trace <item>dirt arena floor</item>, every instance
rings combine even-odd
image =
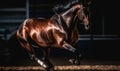
[[[54,71],[120,71],[120,61],[118,60],[103,60],[99,59],[101,60],[97,59],[82,59],[81,61],[81,65],[78,66],[70,64],[68,61],[68,58],[70,57],[51,57],[50,60],[53,64],[54,65],[55,65],[54,69],[56,70]],[[37,64],[37,63],[33,61],[28,58],[23,58],[25,59],[20,59],[12,61],[8,63],[4,63],[0,64],[0,71],[44,71],[44,69]]]
[[[100,48],[98,46],[99,50],[100,51],[96,51],[94,52],[96,53],[89,54],[89,52],[87,50],[90,50],[88,49],[83,52],[87,54],[88,55],[84,55],[83,53],[83,58],[81,60],[81,65],[77,66],[70,63],[68,61],[72,56],[72,54],[67,51],[59,50],[58,50],[53,51],[52,49],[50,56],[50,60],[51,62],[54,66],[55,71],[120,71],[120,64],[119,49],[111,49],[111,51],[107,49],[100,49],[102,47],[100,45]],[[0,71],[44,71],[44,69],[40,67],[37,63],[31,60],[27,57],[26,56],[26,55],[22,57],[22,54],[16,54],[16,57],[11,57],[11,54],[10,54],[5,51],[6,52],[0,52],[3,54],[0,54]],[[88,57],[88,58],[85,56],[91,56],[93,57]],[[102,51],[102,53],[98,54],[98,53]],[[21,51],[20,50],[16,51],[17,52]],[[108,52],[104,52],[107,50],[108,50]],[[95,51],[93,51],[90,52],[90,53],[93,52]],[[114,55],[111,55],[112,53]],[[109,54],[110,52],[111,54]],[[96,58],[97,57],[99,58]]]

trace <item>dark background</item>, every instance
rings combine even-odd
[[[90,58],[107,59],[120,59],[120,44],[119,46],[120,40],[120,28],[119,24],[120,24],[119,18],[120,14],[119,9],[119,4],[118,0],[92,0],[92,2],[90,6],[91,17],[90,18],[91,23],[91,27],[89,31],[83,30],[85,29],[81,30],[81,34],[80,38],[79,43],[81,47],[81,52],[83,56],[83,58]],[[29,9],[26,8],[27,2],[24,0],[2,0],[4,1],[0,2],[0,36],[3,41],[7,42],[7,40],[13,31],[15,31],[18,26],[27,18],[29,17],[32,18],[44,17],[45,18],[50,18],[54,13],[52,9],[52,8],[58,4],[62,4],[69,0],[28,0],[29,2]],[[52,54],[56,56],[55,53],[60,55],[64,55],[65,53],[62,52],[67,52],[67,51],[59,49],[52,49],[51,55]],[[1,55],[6,52],[4,52],[5,45],[4,47],[3,42],[0,42],[1,48],[0,46]]]

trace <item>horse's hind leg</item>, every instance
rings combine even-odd
[[[31,49],[27,49],[31,59],[35,61],[39,64],[44,68],[46,69],[50,67],[45,63],[47,62],[45,62],[41,59],[40,59],[36,56],[35,52],[32,47],[28,47]]]
[[[46,69],[47,68],[49,67],[43,60],[38,58],[35,53],[34,49],[33,49],[31,44],[28,44],[30,43],[21,38],[18,38],[19,41],[23,48],[24,47],[25,48],[29,55],[31,59],[35,61],[39,64],[41,64],[39,65]]]
[[[46,68],[46,71],[54,71],[54,67],[51,63],[49,59],[50,48],[44,48],[43,50],[44,56],[43,61],[44,59],[44,62],[50,67]]]

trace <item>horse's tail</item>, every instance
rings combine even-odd
[[[25,19],[27,20],[24,20],[22,24],[18,27],[16,28],[14,32],[13,31],[8,39],[8,42],[10,42],[14,40],[19,41],[17,39],[17,35],[16,35],[19,28],[20,27],[28,22],[29,19]]]
[[[7,42],[7,46],[8,50],[11,55],[12,60],[16,59],[15,60],[17,59],[18,60],[22,58],[25,58],[27,55],[27,53],[24,48],[23,49],[19,42],[16,35],[16,31],[12,33]]]
[[[26,54],[25,50],[23,49],[18,40],[17,36],[17,32],[20,27],[17,27],[15,31],[13,32],[12,32],[7,41],[7,47],[9,51],[12,55],[12,57],[14,57],[19,56],[18,59],[20,56],[20,55],[24,56],[24,52]],[[21,23],[21,26],[24,25],[25,22],[26,24],[29,19],[26,19],[23,23],[22,25]]]
[[[17,44],[18,46],[18,41],[16,36],[16,32],[17,31],[13,32],[10,36],[7,41],[7,46],[10,51],[12,51],[12,50],[17,48],[18,47]]]
[[[27,23],[28,21],[29,23],[30,18],[29,18],[25,20],[24,20],[23,24]]]
[[[21,46],[17,38],[17,33],[20,27],[23,27],[21,26],[25,24],[30,20],[28,19],[27,19],[24,21],[23,22],[20,26],[16,28],[14,32],[13,31],[8,39],[7,44],[8,42],[8,47],[12,46],[10,47],[16,47],[16,48],[20,46],[21,48]]]
[[[31,22],[30,21],[30,18],[26,19],[25,19],[20,26],[18,26],[16,31],[17,33],[17,30],[27,23]]]

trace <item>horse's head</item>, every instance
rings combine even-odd
[[[77,6],[80,6],[79,10],[77,12],[77,14],[76,14],[81,24],[83,24],[85,27],[85,29],[89,29],[89,10],[86,6],[85,8],[82,4]]]
[[[56,13],[62,16],[62,17],[68,28],[72,28],[71,27],[73,28],[75,26],[76,20],[76,19],[79,20],[80,23],[84,24],[85,28],[85,29],[89,29],[89,7],[84,7],[84,2],[83,4],[82,0],[72,0],[72,1],[68,3],[65,5],[59,5],[55,7],[54,8],[55,13]]]

